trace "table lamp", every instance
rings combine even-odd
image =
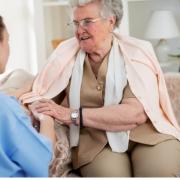
[[[168,60],[168,56],[170,48],[169,47],[167,41],[169,39],[174,38],[180,35],[178,27],[176,23],[175,18],[172,12],[168,10],[159,10],[153,12],[148,22],[147,29],[146,27],[145,37],[149,39],[158,39],[159,41],[155,49],[158,59],[160,62],[164,62]]]

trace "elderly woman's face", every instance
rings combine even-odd
[[[3,31],[3,39],[4,40],[0,41],[0,73],[3,73],[5,70],[6,65],[8,60],[9,54],[9,35],[6,29]]]
[[[109,19],[103,19],[100,15],[100,4],[96,3],[90,3],[84,6],[76,7],[74,10],[74,14],[75,34],[77,39],[78,39],[81,49],[88,53],[94,52],[97,49],[102,46],[102,45],[105,41],[106,38],[110,35],[112,30],[114,27],[114,26]]]

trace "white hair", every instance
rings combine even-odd
[[[101,15],[102,17],[106,18],[110,16],[114,16],[116,17],[116,21],[115,26],[118,27],[121,21],[123,14],[123,5],[121,0],[70,0],[71,5],[74,7],[79,6],[83,6],[89,3],[92,3],[98,1],[101,3],[102,8]]]

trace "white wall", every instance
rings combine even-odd
[[[3,16],[5,22],[10,35],[10,56],[7,68],[8,71],[18,68],[21,68],[30,72],[34,74],[37,72],[37,61],[36,46],[36,42],[34,30],[34,19],[33,15],[34,11],[33,7],[33,0],[0,0],[0,15]]]
[[[44,17],[45,27],[46,53],[47,58],[51,53],[53,49],[52,48],[52,40],[57,39],[66,39],[72,36],[73,34],[71,27],[70,27],[66,24],[70,22],[70,7],[66,6],[45,6],[43,7]]]
[[[123,11],[124,11],[122,20],[120,26],[120,33],[127,35],[129,35],[129,24],[128,9],[128,4],[127,0],[122,0],[123,6]]]
[[[34,2],[34,27],[36,43],[36,47],[37,61],[37,65],[38,71],[43,67],[46,62],[47,58],[46,54],[46,50],[45,33],[45,29],[46,29],[44,25],[44,18],[43,5],[43,0],[30,0]]]

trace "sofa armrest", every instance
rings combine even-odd
[[[179,124],[180,124],[180,73],[175,73],[171,72],[173,73],[165,73],[165,79],[168,91],[170,98],[170,99],[174,113],[177,119]]]
[[[26,92],[30,91],[34,78],[35,77],[31,74],[21,69],[16,69],[7,75],[2,79],[0,81],[0,92],[3,92],[9,95],[12,95],[18,97]]]

